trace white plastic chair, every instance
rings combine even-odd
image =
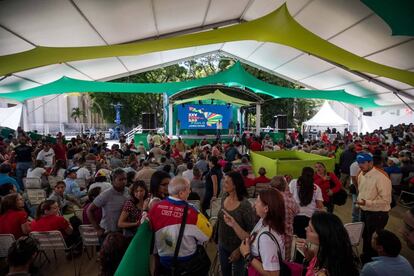
[[[74,212],[75,216],[78,217],[83,223],[83,208],[81,209],[75,209]]]
[[[87,247],[92,247],[92,255],[93,257],[94,249],[95,247],[100,245],[99,240],[97,233],[95,229],[92,225],[88,225],[84,224],[79,226],[79,230],[82,240],[83,244],[83,248],[85,248],[89,260],[91,259]]]
[[[13,234],[0,234],[0,258],[6,258],[8,255],[8,251],[11,246],[15,240],[15,238]]]
[[[256,187],[254,186],[250,186],[252,187],[247,188],[248,197],[250,198],[254,198],[255,196],[256,191]]]
[[[254,206],[256,199],[257,198],[248,198],[248,200],[252,207]]]
[[[38,205],[46,199],[46,192],[42,189],[27,189],[26,191],[28,199],[31,205]]]
[[[42,187],[41,179],[39,178],[23,178],[23,182],[25,190],[26,189],[41,189]]]
[[[221,202],[222,198],[216,198],[212,200],[211,201],[210,206],[209,213],[208,213],[210,217],[217,217],[219,212],[221,208]]]
[[[78,274],[76,264],[73,255],[73,251],[79,243],[73,245],[69,247],[67,246],[65,241],[60,231],[46,231],[44,232],[30,232],[30,236],[35,239],[39,242],[39,249],[45,252],[45,250],[53,250],[55,260],[56,264],[57,262],[56,250],[63,250],[71,254],[71,258],[73,263],[75,276],[79,275]],[[46,258],[48,256],[45,254]],[[80,275],[80,268],[79,273]]]
[[[188,200],[188,202],[195,206],[199,211],[201,208],[201,204],[200,200]]]
[[[63,178],[62,177],[49,175],[48,178],[49,185],[51,189],[55,189],[54,188],[56,185],[58,181],[63,181]]]
[[[348,233],[352,247],[354,248],[359,259],[360,254],[359,253],[358,247],[362,239],[362,236],[364,228],[364,223],[362,222],[356,222],[354,223],[348,223],[344,225],[344,226]]]

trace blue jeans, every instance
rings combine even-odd
[[[27,174],[27,170],[32,167],[32,162],[17,162],[16,165],[16,174],[17,182],[19,185],[21,190],[24,190],[24,185],[22,180]]]
[[[356,206],[357,196],[359,195],[355,194],[352,194],[352,222],[360,222],[361,220],[360,212],[360,208]]]
[[[225,276],[241,276],[245,275],[244,262],[242,255],[239,260],[233,263],[230,263],[228,258],[229,258],[232,252],[228,251],[221,246],[219,244],[219,257],[222,275]]]

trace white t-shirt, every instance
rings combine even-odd
[[[78,169],[76,173],[77,174],[77,178],[80,179],[84,179],[86,180],[91,178],[91,174],[90,174],[89,170],[84,167],[82,167]]]
[[[355,178],[358,174],[360,170],[358,163],[356,161],[352,163],[350,167],[350,176],[353,177],[351,176],[355,176]],[[352,182],[352,178],[351,178],[351,182]],[[354,184],[355,184],[355,183],[351,183]]]
[[[55,153],[53,149],[51,147],[47,152],[43,150],[41,150],[38,154],[36,159],[39,160],[41,160],[45,162],[45,167],[53,167],[53,159],[55,155]]]
[[[28,169],[27,174],[27,178],[36,178],[40,179],[42,176],[42,175],[47,171],[43,168],[38,167],[33,169]]]
[[[182,175],[185,179],[186,178],[191,182],[193,179],[193,170],[188,170],[188,169],[182,173]]]
[[[316,210],[317,210],[316,204],[316,200],[323,201],[322,193],[320,188],[315,184],[314,185],[314,192],[313,197],[310,203],[306,206],[302,206],[300,205],[300,201],[298,193],[297,183],[297,179],[293,179],[290,183],[289,185],[289,189],[293,196],[293,197],[298,204],[300,208],[300,212],[296,215],[301,215],[309,217],[311,217]]]
[[[281,257],[285,256],[284,247],[285,249],[283,238],[276,231],[272,230],[269,231],[269,227],[263,225],[263,219],[260,219],[252,231],[252,234],[257,233],[256,237],[251,245],[251,254],[256,257],[260,256],[262,264],[264,270],[269,271],[279,271],[280,269],[278,254],[278,247],[272,239],[268,234],[261,234],[264,232],[270,232],[276,239],[278,243],[281,250]],[[260,248],[260,254],[258,253]]]

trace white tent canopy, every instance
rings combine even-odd
[[[325,101],[323,105],[319,111],[309,120],[303,123],[304,125],[314,127],[347,127],[349,126],[349,122],[348,122],[342,118],[337,114],[335,112],[327,101]]]
[[[22,105],[20,104],[13,107],[7,108],[0,108],[0,126],[3,127],[7,127],[12,129],[16,129],[19,125],[21,119],[22,111]]]
[[[380,17],[360,1],[296,0],[242,0],[238,1],[226,0],[164,0],[142,1],[60,0],[24,1],[6,0],[0,2],[0,55],[6,55],[33,49],[36,45],[61,47],[70,46],[109,45],[165,36],[175,36],[181,33],[192,33],[246,21],[250,21],[272,12],[286,2],[289,11],[295,20],[305,28],[335,45],[362,57],[382,64],[405,70],[414,71],[414,40],[408,36],[392,36],[390,28]],[[265,43],[257,41],[236,41],[153,53],[137,56],[127,56],[65,62],[14,73],[0,81],[0,93],[30,88],[54,81],[64,76],[87,80],[110,80],[163,66],[199,56],[215,53],[220,53],[238,59],[251,65],[309,88],[330,90],[343,89],[349,93],[358,96],[373,96],[377,104],[387,107],[403,106],[401,100],[390,90],[390,85],[405,95],[400,97],[409,104],[414,104],[414,87],[391,79],[370,74],[369,76],[389,86],[379,85],[369,80],[326,61],[293,48],[274,43]]]

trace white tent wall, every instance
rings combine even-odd
[[[358,117],[359,109],[356,107],[352,105],[339,102],[335,101],[331,101],[329,102],[332,108],[335,112],[337,114],[342,118],[349,122],[349,130],[352,132],[357,132],[358,130]]]
[[[397,112],[392,113],[388,112],[382,114],[371,116],[363,116],[363,120],[362,133],[371,132],[381,127],[385,129],[389,127],[392,123],[393,126],[404,123],[407,124],[414,123],[414,113],[410,111],[404,110],[400,110]]]
[[[21,120],[22,110],[22,105],[20,104],[13,107],[5,108],[0,108],[0,126],[5,127],[11,128],[12,129],[16,129],[19,125]]]

